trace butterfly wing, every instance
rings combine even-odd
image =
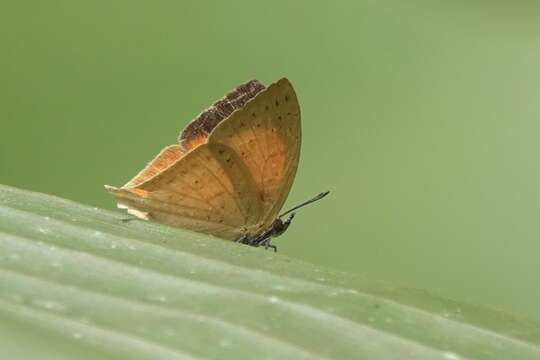
[[[242,84],[232,90],[226,93],[224,97],[214,102],[212,105],[202,112],[183,129],[178,138],[181,148],[187,152],[203,143],[207,142],[208,137],[214,128],[222,121],[226,119],[235,111],[240,109],[259,92],[266,88],[257,80],[251,80]]]
[[[299,161],[301,141],[300,109],[294,89],[287,79],[281,79],[265,89],[257,93],[255,97],[216,126],[212,131],[208,139],[208,144],[222,144],[233,150],[244,163],[252,179],[257,191],[256,197],[260,203],[261,209],[260,218],[255,222],[260,230],[269,226],[278,215],[287,197],[294,180]]]
[[[203,144],[189,152],[156,175],[139,182],[135,179],[121,188],[108,187],[108,189],[117,200],[120,207],[127,208],[129,212],[139,217],[174,226],[210,234],[227,239],[238,239],[247,231],[246,226],[255,222],[261,217],[261,208],[256,195],[257,189],[245,165],[235,152],[222,144]],[[164,161],[159,155],[148,167],[157,160]]]
[[[238,87],[216,103],[186,127],[180,137],[181,144],[167,147],[133,179],[121,188],[106,187],[118,201],[118,206],[141,218],[210,234],[227,239],[237,239],[246,234],[253,234],[268,227],[278,214],[285,201],[293,183],[299,159],[301,136],[299,105],[293,88],[287,79],[282,79],[265,89],[258,81],[253,80]]]
[[[185,153],[185,150],[179,145],[170,145],[161,150],[159,154],[142,170],[132,179],[123,187],[133,187],[142,183],[164,170],[180,159]]]

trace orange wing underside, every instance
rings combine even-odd
[[[139,217],[144,216],[150,220],[196,231],[209,233],[229,239],[238,238],[244,232],[243,225],[256,222],[261,210],[258,202],[249,194],[257,191],[250,176],[246,176],[246,167],[233,151],[222,145],[203,144],[190,152],[165,170],[144,182],[133,187],[126,186],[112,191],[118,202],[129,210],[134,209],[131,213]],[[238,193],[237,189],[242,189],[246,195]]]
[[[259,94],[254,100],[249,102],[239,111],[235,112],[226,120],[222,122],[214,129],[209,138],[209,143],[218,143],[226,145],[235,151],[242,159],[246,165],[258,189],[257,197],[261,204],[263,211],[260,223],[262,228],[269,226],[274,220],[284,203],[294,180],[299,158],[301,136],[299,107],[294,91],[286,79],[282,79]]]
[[[301,132],[299,106],[293,89],[288,80],[282,79],[265,89],[255,80],[241,86],[213,105],[214,111],[208,112],[212,107],[187,126],[180,136],[180,144],[167,147],[135,177],[120,189],[107,187],[117,200],[120,207],[127,208],[129,212],[139,217],[174,226],[211,234],[227,239],[239,239],[242,235],[257,233],[269,226],[277,215],[286,199],[293,182],[299,160]],[[215,106],[221,102],[227,106]],[[219,119],[219,112],[225,118]]]

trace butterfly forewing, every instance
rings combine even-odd
[[[257,80],[251,80],[224,94],[226,95],[212,104],[212,105],[202,112],[183,129],[180,134],[178,139],[181,146],[184,150],[188,151],[207,141],[209,135],[212,131],[219,123],[227,118],[235,111],[239,110],[259,92],[266,88]]]
[[[286,199],[293,182],[299,161],[301,139],[300,110],[294,90],[287,79],[281,79],[259,93],[241,109],[235,112],[228,118],[220,123],[210,134],[209,143],[217,143],[224,144],[232,149],[238,154],[245,164],[258,189],[257,196],[263,210],[262,216],[257,223],[262,227],[266,227],[275,219]]]

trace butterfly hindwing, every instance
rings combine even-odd
[[[147,213],[150,220],[232,239],[238,238],[247,224],[255,222],[260,216],[260,205],[256,197],[256,188],[251,179],[244,164],[232,150],[220,144],[203,144],[190,152],[159,174],[133,187],[125,187],[113,192],[119,203],[130,209]]]

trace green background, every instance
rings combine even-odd
[[[303,146],[301,163],[288,206],[329,188],[330,197],[298,214],[292,227],[277,243],[283,253],[329,267],[355,272],[367,277],[423,289],[452,298],[500,308],[540,320],[539,253],[540,168],[539,164],[540,76],[539,8],[526,2],[436,1],[254,1],[7,1],[0,4],[0,183],[62,196],[88,204],[113,209],[114,203],[101,185],[122,185],[163,147],[174,142],[181,128],[214,100],[239,83],[254,77],[266,83],[286,75],[296,88],[303,112]]]

